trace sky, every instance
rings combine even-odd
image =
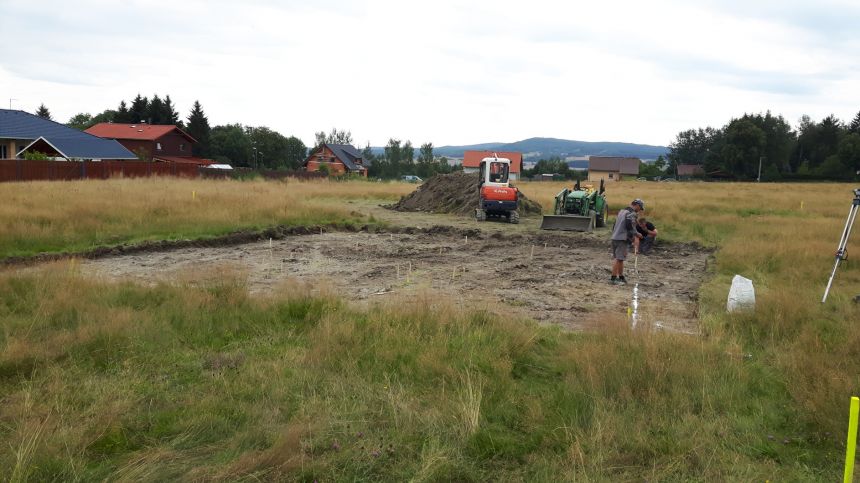
[[[169,95],[184,119],[195,100],[199,100],[212,126],[231,123],[268,127],[312,145],[316,131],[350,130],[357,145],[383,146],[390,137],[438,146],[515,141],[532,137],[669,145],[680,130],[721,125],[745,113],[770,111],[784,116],[793,126],[804,113],[817,120],[831,114],[849,122],[860,109],[860,2],[845,0],[794,1],[745,0],[568,2],[539,0],[453,1],[246,0],[242,2],[183,0],[76,1],[0,0],[0,106],[34,112],[42,102],[61,123],[81,112],[97,114],[137,95]]]

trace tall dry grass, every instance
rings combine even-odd
[[[663,239],[698,242],[718,249],[712,275],[702,288],[700,296],[703,331],[706,336],[737,342],[754,358],[765,361],[781,373],[790,394],[803,409],[807,422],[834,434],[841,430],[849,396],[860,394],[860,333],[855,325],[860,321],[860,305],[850,300],[860,293],[860,263],[852,257],[840,266],[828,303],[823,306],[820,301],[834,262],[834,254],[851,205],[854,185],[830,183],[789,184],[624,182],[607,185],[607,198],[614,213],[635,198],[645,199],[647,209],[645,216],[655,223]],[[754,280],[758,302],[756,314],[729,317],[723,313],[731,279],[736,273]],[[548,208],[563,183],[522,183],[520,188]],[[860,254],[860,227],[856,227],[848,248],[849,253]]]
[[[414,189],[414,185],[395,183],[303,181],[274,182],[163,178],[49,182],[2,183],[0,190],[0,258],[46,252],[85,250],[97,246],[150,240],[194,238],[218,235],[237,230],[285,224],[292,225],[364,221],[366,217],[344,205],[331,204],[332,199],[360,199],[367,198],[393,200]]]

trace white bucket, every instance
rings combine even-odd
[[[739,275],[735,275],[732,281],[731,287],[729,291],[727,303],[727,312],[733,312],[743,310],[755,310],[755,292],[752,280]]]

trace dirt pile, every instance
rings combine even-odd
[[[456,173],[439,175],[431,177],[410,194],[402,197],[400,201],[388,207],[398,211],[422,211],[439,213],[472,214],[478,205],[479,199],[478,189],[479,181],[477,174],[460,172]],[[518,212],[523,216],[534,214],[538,215],[542,213],[542,208],[538,203],[527,198],[521,191]]]

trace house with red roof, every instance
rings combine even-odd
[[[207,165],[213,164],[214,160],[194,157],[192,153],[192,145],[198,143],[195,139],[177,126],[169,125],[130,124],[110,123],[99,123],[89,128],[84,132],[106,139],[114,139],[130,151],[145,159],[151,159],[157,162],[168,162],[188,164]]]
[[[521,178],[522,166],[522,153],[516,152],[486,151],[465,151],[462,165],[464,172],[471,173],[477,173],[480,167],[480,163],[484,158],[496,156],[499,158],[505,158],[511,160],[510,176],[510,180],[514,181]]]

